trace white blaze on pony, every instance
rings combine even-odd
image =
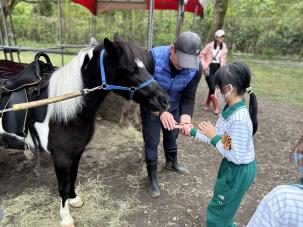
[[[135,61],[135,62],[139,68],[145,68],[144,64],[140,59],[136,58]]]

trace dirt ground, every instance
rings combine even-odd
[[[164,163],[163,148],[159,146],[159,168],[158,173],[161,189],[161,197],[155,199],[148,196],[147,189],[148,185],[147,176],[142,154],[142,135],[133,128],[121,129],[116,125],[97,118],[95,136],[85,151],[80,164],[77,185],[77,191],[83,198],[86,204],[80,209],[70,209],[75,220],[76,226],[157,226],[203,226],[205,209],[212,195],[213,186],[219,164],[222,158],[215,149],[205,144],[198,143],[191,139],[180,135],[179,142],[179,161],[189,168],[190,173],[184,176],[167,170],[163,168]],[[256,180],[247,194],[235,219],[236,224],[245,227],[260,201],[271,189],[277,185],[290,182],[296,182],[298,178],[295,168],[289,161],[289,153],[293,148],[301,135],[303,127],[302,106],[292,106],[286,103],[273,102],[265,99],[259,99],[259,130],[254,138],[255,142],[256,158],[258,167]],[[35,176],[36,160],[32,162],[30,167],[20,172],[17,167],[26,159],[23,154],[8,155],[4,148],[0,154],[0,208],[4,209],[5,217],[1,226],[59,226],[59,199],[56,180],[51,158],[47,155],[40,156],[40,177]],[[202,84],[198,92],[194,123],[208,119],[215,121],[217,117],[209,113],[202,111],[201,104],[205,97],[205,85]]]

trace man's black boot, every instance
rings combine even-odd
[[[148,174],[149,180],[149,192],[151,196],[155,198],[160,196],[160,191],[158,183],[157,174],[157,161],[148,161],[148,160],[146,161]]]
[[[182,164],[181,164],[177,162],[177,149],[172,149],[170,150],[165,150],[165,155],[166,159],[165,168],[172,170],[174,170],[178,172],[179,173],[184,174],[188,173],[187,167],[186,169]]]

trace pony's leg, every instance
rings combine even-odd
[[[68,200],[70,191],[70,172],[72,163],[72,159],[64,152],[64,150],[59,151],[61,152],[56,152],[52,153],[54,164],[56,174],[58,182],[59,192],[61,199],[60,212],[61,222],[61,226],[66,227],[73,227],[74,225],[74,221],[70,213]]]
[[[74,159],[76,160],[73,160],[70,173],[70,195],[69,204],[73,207],[79,208],[83,206],[84,203],[81,197],[77,195],[76,196],[75,189],[75,182],[77,177],[78,167],[81,156],[83,152],[83,151]]]

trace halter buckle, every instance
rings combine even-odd
[[[130,92],[134,92],[138,89],[137,88],[132,86],[131,88],[130,86]]]
[[[106,83],[102,83],[100,87],[102,89],[106,90],[106,89],[108,85]]]

